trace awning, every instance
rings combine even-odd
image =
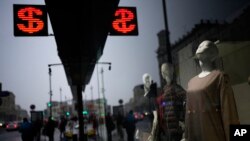
[[[91,77],[96,63],[103,53],[103,51],[107,37],[111,27],[112,20],[115,10],[118,6],[119,0],[94,0],[72,1],[45,0],[46,7],[50,19],[56,42],[57,46],[58,54],[61,60],[65,70],[67,79],[72,91],[73,97],[75,97],[75,85],[82,85],[85,90],[85,85],[89,83]]]

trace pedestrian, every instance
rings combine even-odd
[[[32,121],[34,135],[35,139],[35,141],[40,141],[41,133],[41,129],[43,124],[41,119],[36,119],[33,123]]]
[[[73,125],[72,123],[73,129],[72,127],[73,136],[72,137],[73,141],[77,141],[78,139],[77,140],[78,136],[77,133],[78,135],[78,129],[79,125],[78,122],[78,118],[75,116],[71,118]]]
[[[122,114],[120,113],[122,112],[118,112],[117,118],[116,118],[117,132],[121,140],[122,138],[122,141],[124,137],[123,128],[123,122],[124,118]]]
[[[48,119],[48,121],[46,125],[45,126],[46,135],[49,137],[49,141],[54,141],[54,133],[56,125],[56,122],[52,119],[51,115]]]
[[[19,131],[21,134],[22,141],[33,141],[34,136],[32,128],[32,124],[29,122],[27,118],[23,118],[23,122],[20,127],[19,130]]]
[[[133,110],[130,110],[129,113],[125,119],[123,124],[126,130],[127,134],[127,141],[134,141],[135,132],[136,128],[136,119],[135,119]]]
[[[110,113],[111,112],[108,112],[105,118],[106,122],[106,126],[108,137],[108,141],[112,141],[112,132],[115,128],[115,123],[114,125],[113,119]]]
[[[64,135],[64,140],[67,141],[72,140],[73,136],[73,121],[71,120],[69,120],[66,125]]]
[[[64,136],[65,128],[67,123],[67,119],[63,116],[62,116],[59,124],[60,136],[61,141],[62,140]]]
[[[96,115],[93,115],[93,122],[92,120],[93,124],[93,128],[95,132],[96,135],[99,135],[98,128],[98,124],[99,126],[98,121],[96,117]]]

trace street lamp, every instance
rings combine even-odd
[[[107,69],[111,70],[111,62],[98,62],[95,64],[100,64],[109,65],[109,68]]]
[[[101,114],[100,99],[101,99],[100,96],[100,92],[99,88],[100,90],[99,85],[99,74],[98,70],[99,72],[98,65],[98,64],[109,65],[109,68],[107,69],[111,70],[111,62],[97,62],[95,63],[97,66],[97,82],[98,84],[97,85],[98,89],[97,87],[98,91],[98,95],[99,103],[98,101],[99,111],[99,117]],[[104,118],[106,115],[106,105],[105,100],[104,89],[103,74],[103,68],[101,72],[102,74],[102,91],[104,99]],[[104,119],[104,124],[105,122],[105,117]],[[98,118],[100,119],[100,117]],[[100,122],[100,120],[98,121]]]
[[[50,118],[52,115],[52,104],[51,106],[52,98],[52,90],[51,86],[52,88],[51,80],[51,76],[52,74],[50,66],[49,69],[49,73],[48,71],[49,75],[49,89],[50,87],[49,93],[50,97],[49,101],[48,106],[50,109]]]
[[[59,63],[55,64],[48,64],[48,68],[49,72],[48,70],[49,78],[49,90],[50,88],[49,93],[50,96],[48,106],[50,109],[50,116],[52,116],[52,94],[53,96],[52,92],[52,88],[51,77],[52,73],[51,66],[54,66],[63,65]]]
[[[102,78],[101,83],[102,81],[102,92],[103,96],[104,108],[104,114],[106,117],[106,102],[105,95],[104,82],[104,74],[103,76],[104,71],[102,67],[101,69],[101,73],[100,71],[102,77],[100,78]]]
[[[109,68],[107,69],[111,70],[111,62],[99,62],[95,63],[97,64],[97,75],[98,89],[98,96],[100,100],[100,93],[99,88],[100,90],[99,85],[99,77],[98,68],[98,64],[109,65]],[[100,72],[102,76],[102,82],[101,80],[102,84],[102,91],[101,91],[103,95],[104,105],[104,112],[106,116],[106,104],[105,100],[104,85],[104,79],[103,72],[104,74],[103,68],[101,68],[101,72]],[[100,104],[99,106],[99,111],[100,109]]]

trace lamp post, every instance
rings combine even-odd
[[[49,90],[50,88],[49,93],[49,97],[50,95],[49,101],[49,105],[48,105],[50,109],[50,114],[49,114],[51,118],[52,114],[52,104],[51,106],[52,98],[52,88],[51,79],[52,71],[51,73],[51,69],[49,66],[49,73],[48,71],[49,75]]]
[[[171,47],[169,37],[168,23],[167,18],[166,2],[165,0],[164,0],[162,0],[163,6],[164,21],[165,25],[165,32],[166,46],[166,51],[168,59],[168,62],[172,64],[172,58]]]
[[[96,62],[97,68],[97,80],[98,84],[97,82],[98,92],[98,99],[100,100],[100,91],[99,88],[100,90],[99,85],[99,75],[98,68],[98,64],[109,65],[109,68],[107,69],[111,70],[111,62]],[[104,91],[104,87],[103,72],[103,67],[101,71],[102,77],[102,83],[103,87],[102,90],[103,96],[105,99]],[[100,102],[99,103],[99,112],[100,110]]]
[[[97,78],[98,86],[97,84],[98,88],[98,97],[100,100],[100,93],[99,88],[100,90],[99,85],[99,79],[98,68],[98,64],[110,65],[109,66],[109,68],[107,69],[111,70],[111,62],[98,62],[96,63],[97,65]],[[105,92],[104,87],[104,79],[103,72],[104,74],[103,68],[101,68],[101,72],[100,72],[102,76],[102,82],[101,80],[102,84],[102,91],[101,91],[103,95],[104,101],[104,106],[106,106],[105,101],[105,95],[104,90]],[[106,116],[106,107],[104,107],[104,112]],[[100,109],[100,104],[99,107]]]
[[[92,107],[94,107],[93,94],[93,87],[92,84],[90,88],[91,90],[91,111],[92,113],[94,108]]]
[[[60,94],[60,114],[62,115],[63,114],[62,107],[62,88],[61,87],[59,88]]]
[[[104,114],[106,117],[106,102],[105,95],[104,82],[104,74],[103,76],[104,71],[102,67],[101,69],[101,73],[100,71],[101,75],[102,88],[101,88],[103,96],[104,108]]]
[[[54,66],[63,65],[59,63],[55,64],[48,64],[48,68],[49,72],[48,70],[49,78],[49,90],[50,88],[49,93],[50,97],[49,100],[49,104],[48,105],[50,109],[50,114],[48,115],[52,116],[52,94],[53,96],[52,91],[52,86],[51,79],[52,73],[51,66]]]
[[[90,88],[91,90],[91,104],[93,104],[94,103],[93,98],[93,88],[92,84]]]
[[[100,96],[100,91],[99,88],[100,90],[99,85],[99,74],[98,70],[99,72],[98,66],[99,64],[108,65],[109,65],[109,68],[107,69],[111,70],[111,62],[96,62],[97,68],[97,81],[98,85],[97,83],[98,90],[98,94],[99,104],[98,102],[99,110],[99,117],[101,114],[100,99],[101,99]],[[104,92],[104,88],[103,75],[102,76],[102,85],[103,83],[102,87],[102,91],[104,99],[105,100]],[[104,100],[104,115],[105,113],[104,117],[106,116],[106,112],[105,114],[106,110],[106,105]],[[103,72],[103,68],[101,72],[102,74]],[[105,122],[105,117],[104,119],[104,124]],[[100,117],[98,118],[100,119]],[[100,122],[100,120],[98,121]],[[100,131],[99,133],[101,133]]]

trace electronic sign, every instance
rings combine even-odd
[[[45,5],[30,5],[14,4],[13,6],[14,24],[14,36],[48,36],[47,16],[47,14]]]
[[[118,7],[116,11],[115,10],[114,20],[112,22],[110,33],[109,35],[118,35],[122,36],[131,35],[138,35],[138,28],[137,19],[136,8],[134,7]]]

